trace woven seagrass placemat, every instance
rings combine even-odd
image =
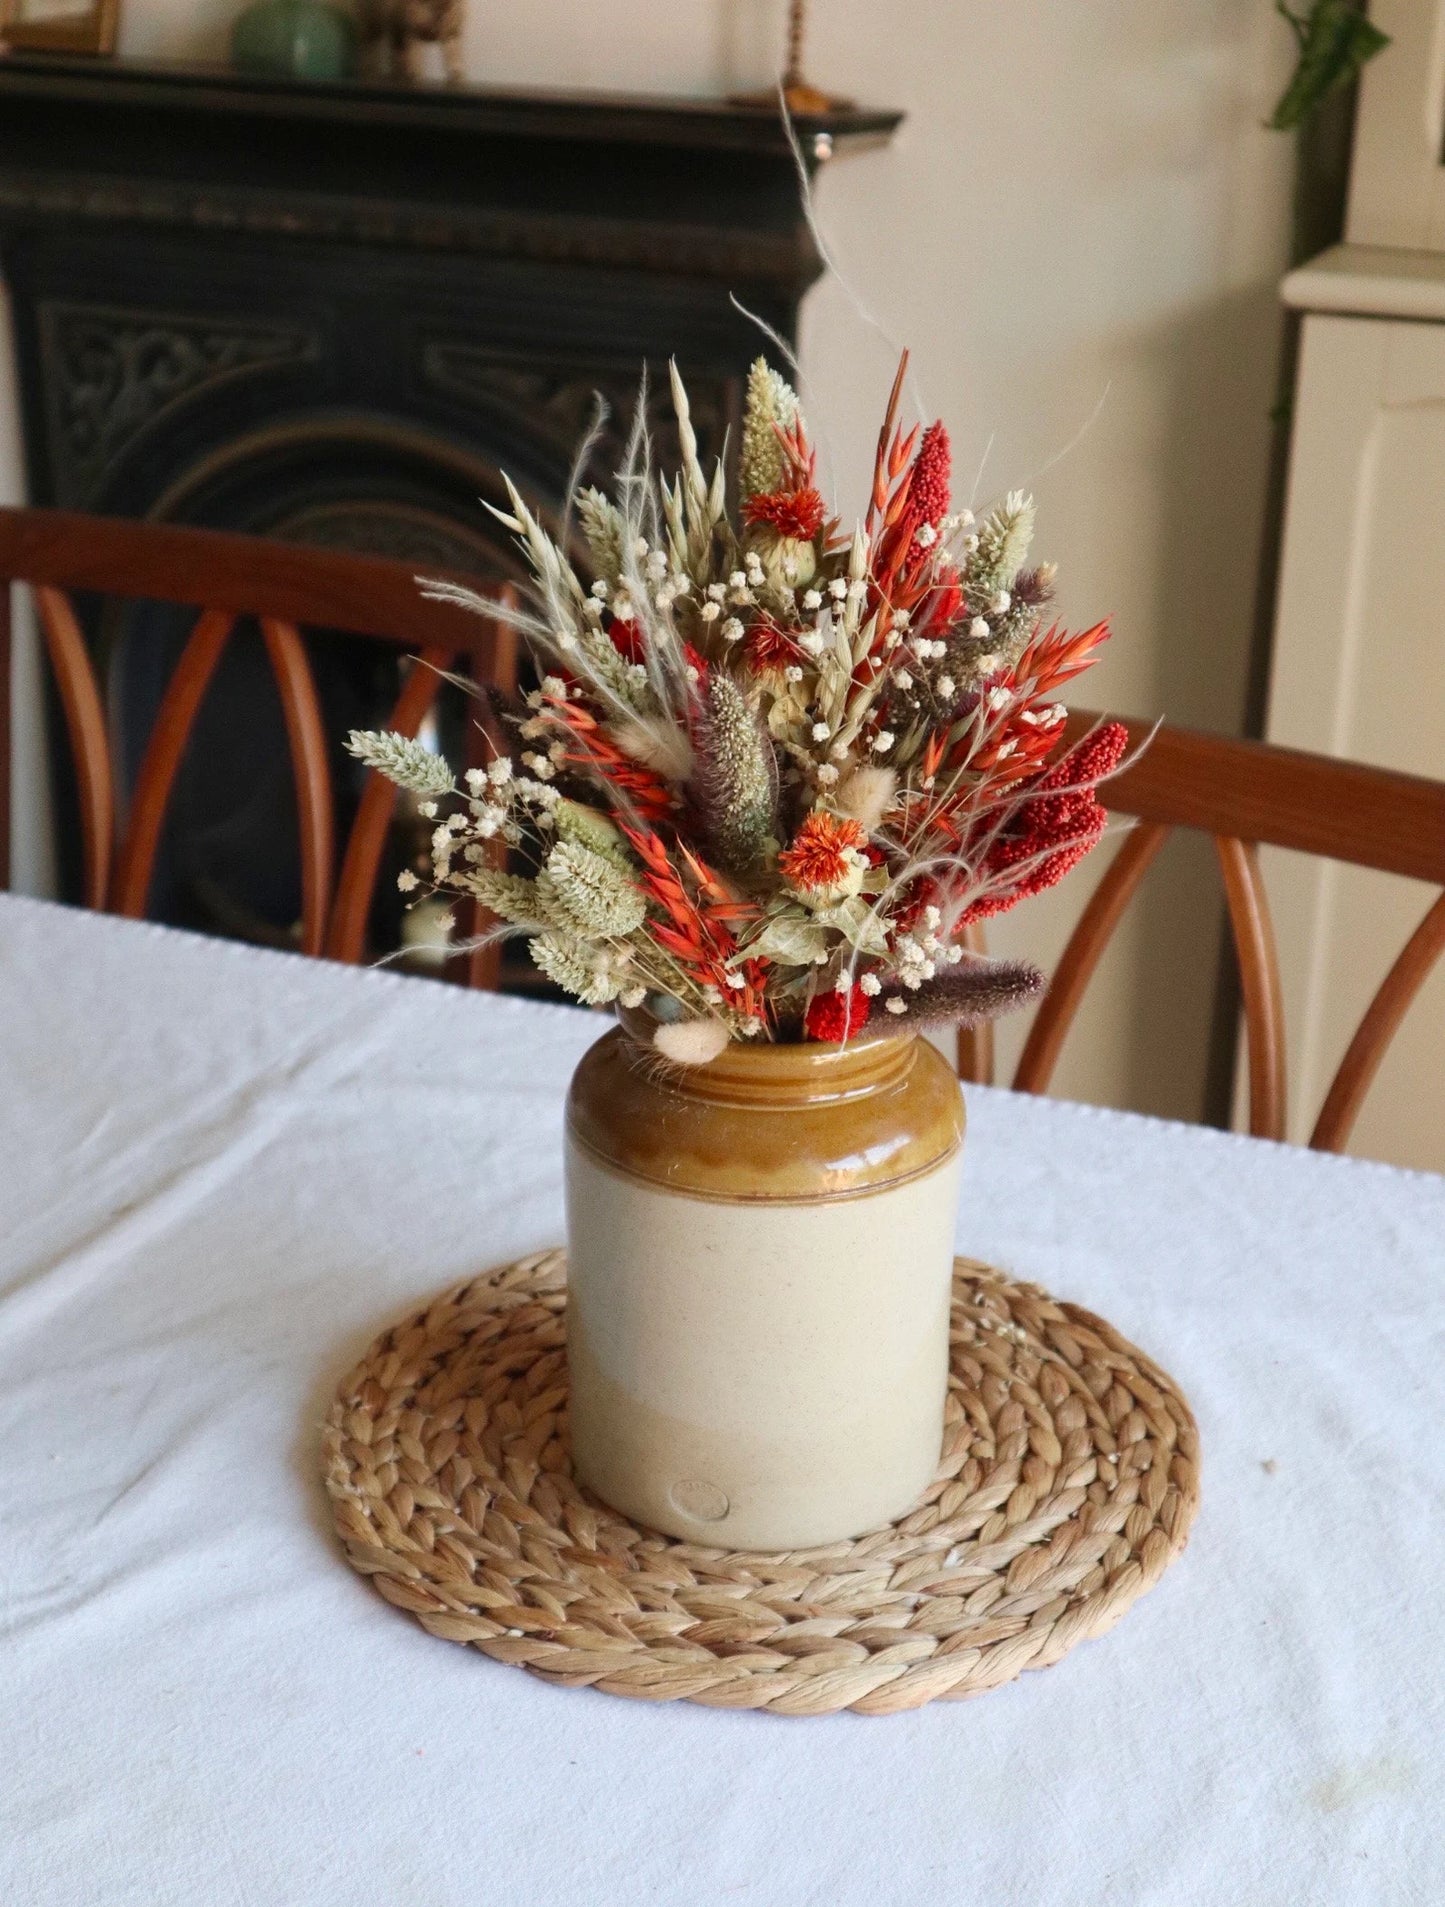
[[[790,1553],[748,1553],[693,1546],[630,1523],[578,1489],[570,1474],[566,1442],[565,1255],[555,1250],[492,1271],[444,1295],[379,1338],[340,1388],[324,1430],[324,1473],[338,1531],[351,1563],[429,1631],[555,1682],[657,1701],[676,1699],[804,1717],[844,1709],[875,1715],[984,1692],[1108,1630],[1182,1550],[1198,1504],[1197,1435],[1190,1409],[1170,1378],[1101,1319],[975,1261],[956,1260],[946,1438],[937,1476],[918,1508],[897,1522],[851,1541]]]

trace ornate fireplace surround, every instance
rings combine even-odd
[[[675,354],[687,377],[703,448],[720,448],[760,338],[733,298],[789,337],[820,262],[801,212],[794,157],[773,112],[724,102],[288,83],[205,69],[13,55],[0,60],[0,259],[12,303],[28,489],[35,503],[238,529],[505,577],[514,567],[508,540],[477,502],[498,497],[504,468],[545,507],[558,501],[599,390],[613,413],[592,469],[606,478],[646,361],[655,376]],[[244,910],[284,921],[292,872],[276,849],[290,795],[279,717],[264,672],[239,644],[216,682],[176,799],[172,826],[225,849]],[[122,764],[148,729],[179,633],[153,605],[90,631],[104,655]],[[889,137],[900,115],[855,110],[796,122],[806,164]],[[256,724],[256,761],[275,766],[269,806],[243,764],[232,792],[207,784],[241,723]],[[342,655],[320,688],[335,717],[365,719],[357,672]],[[160,867],[163,890],[190,853],[182,837]],[[186,919],[186,907],[163,891],[158,912]]]
[[[629,409],[640,361],[679,356],[714,437],[735,412],[740,377],[759,340],[729,293],[791,336],[801,295],[819,271],[782,128],[769,111],[714,102],[289,84],[209,70],[13,57],[0,62],[0,256],[13,303],[32,501],[262,530],[342,531],[342,504],[358,503],[369,535],[381,535],[382,503],[399,506],[390,540],[418,555],[429,515],[434,535],[479,531],[475,501],[504,465],[545,499],[559,493],[595,389]],[[890,134],[898,114],[851,111],[797,125],[807,162]]]

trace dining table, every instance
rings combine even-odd
[[[382,1329],[461,1280],[562,1238],[562,1123],[569,1074],[608,1023],[595,1013],[1,896],[0,937],[0,1898],[5,1907],[521,1907],[599,1903],[1043,1907],[1360,1907],[1445,1902],[1445,1179],[1090,1106],[970,1087],[958,1249],[1102,1315],[1175,1377],[1199,1421],[1203,1501],[1186,1550],[1110,1633],[989,1694],[888,1716],[780,1717],[555,1686],[426,1632],[346,1564],[321,1484],[320,1429],[338,1382]]]

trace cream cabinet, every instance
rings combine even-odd
[[[1393,42],[1365,71],[1358,108],[1345,242],[1286,278],[1282,295],[1303,317],[1267,728],[1271,740],[1445,779],[1445,0],[1373,0],[1369,12]],[[1273,855],[1266,866],[1277,917],[1291,1059],[1291,1138],[1304,1138],[1349,1035],[1388,966],[1433,897],[1428,889],[1392,878]],[[1445,971],[1437,971],[1418,998],[1366,1103],[1350,1149],[1401,1164],[1445,1170]]]
[[[1445,779],[1445,258],[1439,259],[1439,323],[1314,311],[1304,320],[1267,733],[1271,740]],[[1433,897],[1430,889],[1394,878],[1272,854],[1266,869],[1277,917],[1291,1059],[1291,1138],[1304,1139],[1346,1042],[1374,989]],[[1395,1163],[1445,1170],[1445,972],[1443,968],[1426,985],[1373,1087],[1350,1149]],[[1290,295],[1320,294],[1297,273]]]

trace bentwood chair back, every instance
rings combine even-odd
[[[1286,1119],[1286,1055],[1279,971],[1270,910],[1256,851],[1260,843],[1412,878],[1441,888],[1381,983],[1341,1058],[1308,1142],[1316,1150],[1341,1151],[1394,1034],[1445,947],[1445,783],[1280,747],[1164,726],[1151,736],[1147,725],[1130,723],[1131,753],[1124,770],[1098,790],[1106,809],[1134,819],[1083,912],[1035,1014],[1012,1084],[1017,1091],[1046,1092],[1062,1046],[1096,966],[1147,870],[1176,827],[1212,835],[1220,867],[1241,985],[1248,1058],[1250,1131],[1257,1136],[1283,1139]],[[988,1028],[959,1037],[959,1071],[965,1079],[991,1084],[994,1054]],[[1076,739],[1097,717],[1075,712],[1067,734]]]
[[[337,872],[334,800],[326,732],[303,629],[337,631],[370,639],[403,656],[417,656],[385,725],[413,737],[435,704],[446,670],[511,693],[516,679],[515,632],[507,625],[422,596],[411,565],[225,533],[44,510],[0,509],[0,886],[8,886],[10,712],[10,583],[29,584],[65,720],[78,790],[85,905],[136,919],[145,916],[168,802],[208,687],[240,620],[257,620],[284,714],[296,800],[301,876],[300,950],[354,964],[365,956],[367,923],[397,794],[394,786],[372,771],[367,777]],[[75,592],[188,606],[197,614],[170,676],[119,826],[114,752],[101,689],[73,597]],[[465,976],[481,987],[497,984],[498,951],[490,946],[471,955]],[[468,723],[473,766],[486,760],[485,723]]]

